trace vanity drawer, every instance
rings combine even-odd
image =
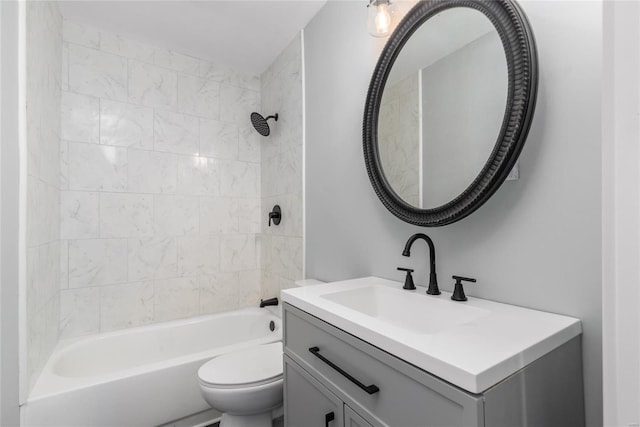
[[[285,353],[323,383],[372,425],[397,427],[408,426],[484,426],[484,417],[481,397],[463,391],[357,338],[288,304],[284,304],[284,337]]]

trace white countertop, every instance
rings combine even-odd
[[[451,293],[445,292],[438,296],[426,295],[426,288],[419,287],[413,291],[402,290],[401,283],[375,277],[357,279],[284,290],[281,297],[284,301],[412,364],[472,393],[481,393],[517,371],[582,333],[580,319],[469,297],[467,302],[457,302],[450,300]],[[414,293],[415,305],[423,304],[425,313],[447,310],[454,317],[459,310],[463,317],[466,310],[481,315],[474,315],[472,320],[459,322],[449,327],[440,326],[429,332],[429,327],[419,328],[420,316],[416,316],[416,328],[412,327],[406,315],[398,322],[391,322],[332,301],[330,297],[338,292],[360,289],[369,286],[386,286],[404,293]]]

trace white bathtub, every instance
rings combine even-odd
[[[278,341],[282,339],[281,320],[266,309],[247,308],[231,312],[163,323],[68,340],[61,340],[45,367],[22,411],[24,426],[153,426],[182,418],[209,408],[200,395],[196,370],[206,361],[220,354],[248,346]],[[270,321],[275,323],[275,331],[270,330]]]

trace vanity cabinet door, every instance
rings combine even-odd
[[[344,427],[374,427],[349,407],[345,403],[344,408]]]
[[[344,423],[343,410],[343,402],[319,382],[312,377],[288,357],[284,355],[284,376],[285,380],[284,393],[284,417],[285,427],[343,427]],[[362,424],[363,427],[368,424]]]

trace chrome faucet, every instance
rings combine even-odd
[[[410,257],[410,250],[412,245],[417,239],[421,239],[425,240],[429,247],[430,255],[430,274],[429,283],[428,287],[427,294],[434,295],[438,295],[441,293],[438,288],[436,271],[435,258],[435,248],[433,242],[430,237],[422,233],[417,233],[412,236],[408,240],[402,253],[403,256]]]

